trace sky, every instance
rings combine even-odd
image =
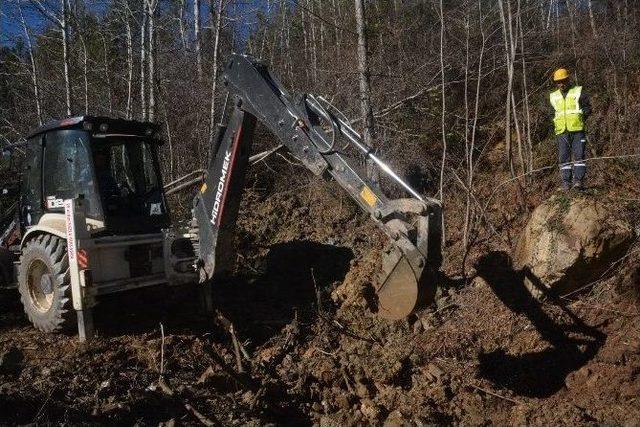
[[[21,26],[20,21],[19,9],[15,0],[0,0],[0,45],[14,45],[18,37],[24,38],[24,33]],[[27,22],[29,27],[36,33],[41,32],[45,27],[45,22],[41,16],[30,3],[23,2],[23,13]]]
[[[50,21],[43,17],[42,13],[28,0],[0,0],[0,45],[7,46],[13,46],[19,38],[24,39],[24,32],[21,25],[18,3],[20,1],[25,19],[32,34],[39,34],[50,25]],[[234,25],[242,38],[246,38],[255,24],[257,11],[267,12],[267,2],[263,0],[234,0],[229,2],[231,9],[227,11],[233,19]],[[99,15],[104,14],[112,0],[86,0],[85,2],[90,10]],[[201,0],[201,18],[205,26],[209,22],[209,0]],[[58,11],[60,2],[56,0],[41,0],[48,10]],[[191,20],[193,16],[192,0],[185,0],[187,4],[187,13],[185,17]]]

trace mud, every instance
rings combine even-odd
[[[241,425],[325,425],[526,424],[549,425],[611,424],[638,425],[640,418],[640,324],[637,303],[639,261],[634,248],[612,276],[588,288],[575,299],[537,301],[527,296],[523,273],[513,269],[507,252],[489,251],[474,255],[477,278],[455,277],[454,268],[445,268],[437,304],[396,323],[380,322],[373,312],[372,291],[384,242],[374,227],[345,199],[335,199],[329,186],[316,191],[283,191],[267,198],[254,189],[243,200],[237,244],[239,250],[237,274],[215,286],[214,297],[221,314],[232,323],[242,351],[238,362],[228,324],[200,313],[196,288],[149,289],[103,299],[95,310],[98,339],[81,346],[73,336],[40,334],[28,325],[14,291],[0,293],[0,423],[136,424]]]

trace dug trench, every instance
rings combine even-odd
[[[5,423],[71,423],[225,425],[284,425],[431,424],[635,424],[640,417],[637,397],[640,391],[640,324],[634,297],[640,265],[635,257],[627,257],[615,273],[575,299],[533,299],[523,285],[528,271],[515,269],[506,250],[483,251],[474,257],[475,277],[459,278],[447,267],[437,302],[403,321],[389,323],[376,318],[369,300],[378,273],[380,253],[385,243],[373,226],[348,201],[334,198],[330,186],[311,192],[282,192],[267,198],[252,190],[244,196],[237,239],[238,267],[233,277],[215,285],[214,298],[221,316],[214,318],[200,313],[196,288],[148,289],[103,299],[95,309],[97,338],[88,345],[79,344],[74,336],[41,334],[30,327],[13,292],[0,295],[0,422]]]

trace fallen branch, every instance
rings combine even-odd
[[[242,363],[242,356],[249,362],[251,362],[251,358],[247,351],[238,338],[234,327],[233,323],[227,318],[218,310],[216,310],[216,318],[220,325],[226,330],[227,330],[231,337],[235,355],[237,368],[238,373],[244,373],[244,369]]]
[[[158,381],[158,385],[160,389],[161,389],[163,393],[169,396],[173,396],[175,395],[173,391],[166,383],[163,378],[160,378]]]
[[[348,337],[355,339],[361,340],[367,342],[382,345],[384,344],[369,333],[370,339],[359,335],[349,329],[334,319],[330,319],[323,314],[319,314],[319,317],[324,321],[331,327],[337,330],[341,333]]]
[[[204,425],[208,427],[219,426],[223,425],[217,420],[213,420],[205,416],[189,404],[185,402],[185,409],[186,409],[190,412]]]
[[[272,154],[276,153],[278,151],[284,147],[284,146],[285,145],[281,144],[269,150],[264,151],[260,153],[250,156],[249,160],[249,164],[251,164],[251,165],[264,160]]]
[[[523,403],[519,401],[506,396],[501,395],[499,394],[483,388],[471,383],[469,385],[473,388],[474,388],[485,393],[493,396],[510,402],[516,404],[521,404]]]
[[[161,356],[159,372],[159,379],[161,382],[163,377],[164,371],[164,354],[165,338],[163,325],[164,324],[160,323],[161,341]]]
[[[229,332],[231,336],[234,350],[234,352],[236,359],[236,366],[238,373],[243,373],[245,372],[243,367],[242,360],[240,352],[240,346],[237,338],[234,331],[233,325],[232,324],[229,328]]]
[[[310,270],[311,276],[315,291],[316,297],[317,309],[319,313],[323,312],[323,308],[322,304],[321,295],[319,288],[318,288],[314,273],[314,269],[312,267]]]
[[[186,401],[182,401],[184,408],[193,415],[204,425],[208,427],[219,426],[223,425],[220,421],[214,418],[212,419],[205,416],[190,404]],[[165,383],[163,379],[158,380],[158,384],[163,393],[173,398],[177,399],[176,395],[170,387]]]

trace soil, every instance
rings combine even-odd
[[[246,192],[237,236],[238,266],[235,276],[214,285],[214,297],[221,316],[217,320],[200,312],[197,291],[194,287],[147,289],[102,299],[94,312],[98,337],[88,344],[80,344],[75,336],[42,334],[30,327],[14,291],[0,293],[0,422],[7,424],[50,423],[86,424],[197,425],[335,425],[516,424],[557,425],[607,424],[636,425],[640,424],[640,318],[638,314],[639,258],[635,247],[610,276],[588,287],[574,298],[538,301],[527,295],[522,274],[511,267],[508,245],[484,243],[473,257],[475,277],[456,276],[454,265],[445,265],[437,302],[402,321],[389,323],[376,317],[370,299],[378,271],[380,252],[386,242],[369,221],[343,196],[335,198],[332,186],[281,191],[266,197],[257,190]],[[236,358],[229,321],[246,355]],[[449,259],[460,260],[460,254],[451,254]]]

